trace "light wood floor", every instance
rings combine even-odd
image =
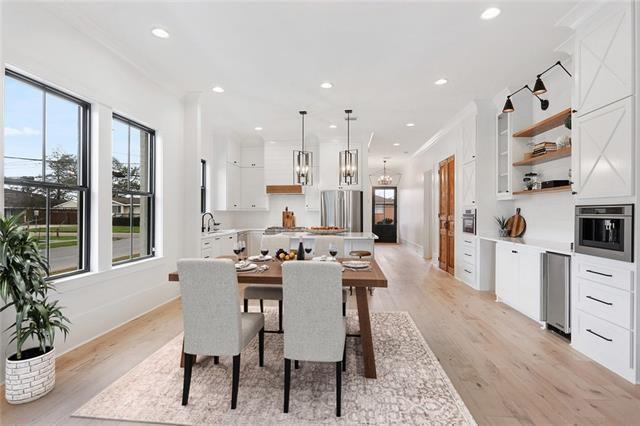
[[[378,289],[371,298],[371,307],[373,311],[406,310],[410,313],[476,420],[480,424],[640,424],[640,386],[634,386],[576,352],[562,339],[540,328],[537,324],[504,305],[496,303],[493,294],[477,292],[447,275],[402,246],[382,245],[376,247],[376,256],[389,281],[389,289]],[[176,300],[58,359],[56,389],[41,400],[23,406],[11,407],[2,399],[0,424],[116,424],[109,422],[70,418],[70,414],[100,391],[162,346],[181,331],[180,303]],[[349,300],[350,307],[355,309],[355,300]]]

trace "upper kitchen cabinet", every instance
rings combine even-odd
[[[587,21],[576,29],[575,93],[574,106],[578,116],[582,116],[600,108],[629,96],[633,94],[633,69],[634,53],[633,30],[633,1],[624,2],[608,2],[593,16]]]
[[[474,207],[476,204],[476,161],[472,161],[467,163],[463,164],[462,169],[462,192],[463,190],[462,198],[464,207]]]
[[[521,160],[527,150],[526,143],[513,137],[514,132],[524,127],[530,121],[531,113],[531,102],[519,102],[518,108],[515,112],[498,114],[496,121],[496,166],[495,170],[496,176],[496,198],[499,200],[509,200],[513,199],[513,192],[519,189],[522,182],[523,175],[522,171],[512,166],[513,162]]]
[[[611,104],[589,114],[575,118],[572,131],[575,155],[573,163],[574,188],[578,199],[586,199],[616,197],[631,197],[634,193],[633,172],[634,144],[632,108],[632,98],[630,97],[622,101]]]
[[[473,116],[463,121],[460,128],[461,134],[462,146],[463,164],[466,164],[476,159],[476,116]]]
[[[263,146],[245,146],[247,147],[242,147],[241,151],[240,166],[244,168],[264,168],[264,163],[265,151]]]

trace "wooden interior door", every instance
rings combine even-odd
[[[454,155],[439,163],[439,267],[451,274],[454,274],[455,256],[455,164]]]

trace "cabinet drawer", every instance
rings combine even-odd
[[[201,248],[202,250],[210,248],[213,246],[213,239],[203,239],[201,242]]]
[[[632,368],[633,355],[632,350],[632,333],[628,330],[622,328],[588,314],[582,311],[578,310],[576,317],[578,321],[577,327],[578,333],[578,340],[577,345],[580,350],[590,357],[604,365],[612,370],[624,375]]]
[[[463,256],[462,260],[463,262],[467,262],[473,264],[475,264],[475,247],[464,245],[462,251],[462,256]]]
[[[608,265],[604,266],[585,261],[581,259],[576,261],[576,270],[577,276],[582,278],[608,285],[627,291],[632,291],[632,271],[623,269]]]
[[[475,247],[475,242],[476,238],[471,236],[463,236],[463,245],[466,247]]]
[[[212,248],[203,248],[201,251],[201,257],[204,258],[212,258],[213,256],[213,252]]]
[[[628,329],[632,329],[632,304],[631,293],[610,287],[591,282],[587,280],[577,279],[577,293],[578,308],[588,313],[616,324]]]
[[[475,279],[475,266],[471,264],[464,262],[461,265],[461,271],[460,269],[461,278],[463,281],[471,285],[474,285]]]

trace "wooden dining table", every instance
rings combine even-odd
[[[342,283],[344,287],[351,287],[355,288],[363,358],[364,376],[368,378],[376,378],[376,368],[367,291],[367,287],[387,287],[387,279],[376,261],[371,259],[369,268],[365,270],[352,270],[345,267]],[[276,260],[263,263],[268,265],[269,269],[263,272],[256,270],[245,272],[238,272],[238,283],[267,285],[282,284],[282,262]],[[178,271],[169,273],[169,281],[178,283],[179,279]],[[351,260],[338,258],[338,261]],[[222,258],[229,258],[229,256],[222,256]]]

